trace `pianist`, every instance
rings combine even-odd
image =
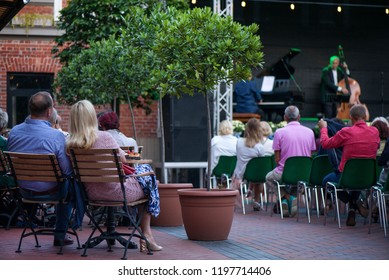
[[[261,116],[265,116],[263,112],[259,107],[260,102],[262,101],[262,97],[259,90],[251,79],[251,76],[249,80],[243,80],[235,84],[235,88],[233,93],[234,95],[234,101],[236,102],[236,106],[234,112],[239,113],[252,113],[257,114]]]

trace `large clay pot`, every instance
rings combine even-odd
[[[152,216],[151,221],[152,226],[183,226],[183,221],[181,212],[181,208],[178,195],[177,190],[182,189],[192,189],[193,187],[192,183],[172,183],[170,184],[159,184],[158,187],[160,198],[160,205],[161,211],[158,217],[156,218]]]
[[[231,228],[234,214],[234,210],[236,198],[239,192],[237,190],[225,189],[221,190],[215,189],[208,191],[205,189],[187,189],[183,190],[178,190],[181,206],[182,214],[185,230],[189,239],[192,240],[215,241],[227,239]]]

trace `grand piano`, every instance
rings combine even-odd
[[[288,52],[272,65],[263,69],[254,80],[261,93],[263,100],[260,106],[266,115],[261,118],[263,119],[277,123],[283,120],[284,109],[291,104],[298,106],[301,111],[304,100],[304,94],[293,76],[295,71],[294,67],[290,63],[293,58],[301,52],[301,50],[296,48],[291,48]],[[292,88],[291,83],[293,83]]]

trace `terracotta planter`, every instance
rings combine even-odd
[[[151,219],[151,226],[183,226],[183,221],[181,212],[181,208],[178,195],[177,190],[182,189],[192,189],[193,185],[190,183],[173,183],[171,184],[159,184],[158,186],[160,198],[160,204],[161,210],[160,214],[157,218],[153,217]]]
[[[240,193],[236,190],[218,190],[216,189],[209,191],[205,189],[188,189],[177,191],[179,195],[183,220],[188,239],[192,240],[215,241],[227,239],[230,231],[233,219],[236,196]]]

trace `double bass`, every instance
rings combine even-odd
[[[350,117],[349,113],[352,106],[356,104],[361,104],[365,107],[366,111],[366,120],[369,120],[369,113],[368,109],[366,105],[361,103],[359,97],[361,94],[361,90],[359,85],[357,81],[353,79],[348,77],[345,67],[344,68],[345,59],[342,46],[339,45],[338,50],[339,52],[340,64],[345,74],[345,78],[338,82],[338,86],[348,89],[348,94],[338,93],[338,94],[342,95],[342,100],[338,108],[336,117],[340,119],[349,119]]]

